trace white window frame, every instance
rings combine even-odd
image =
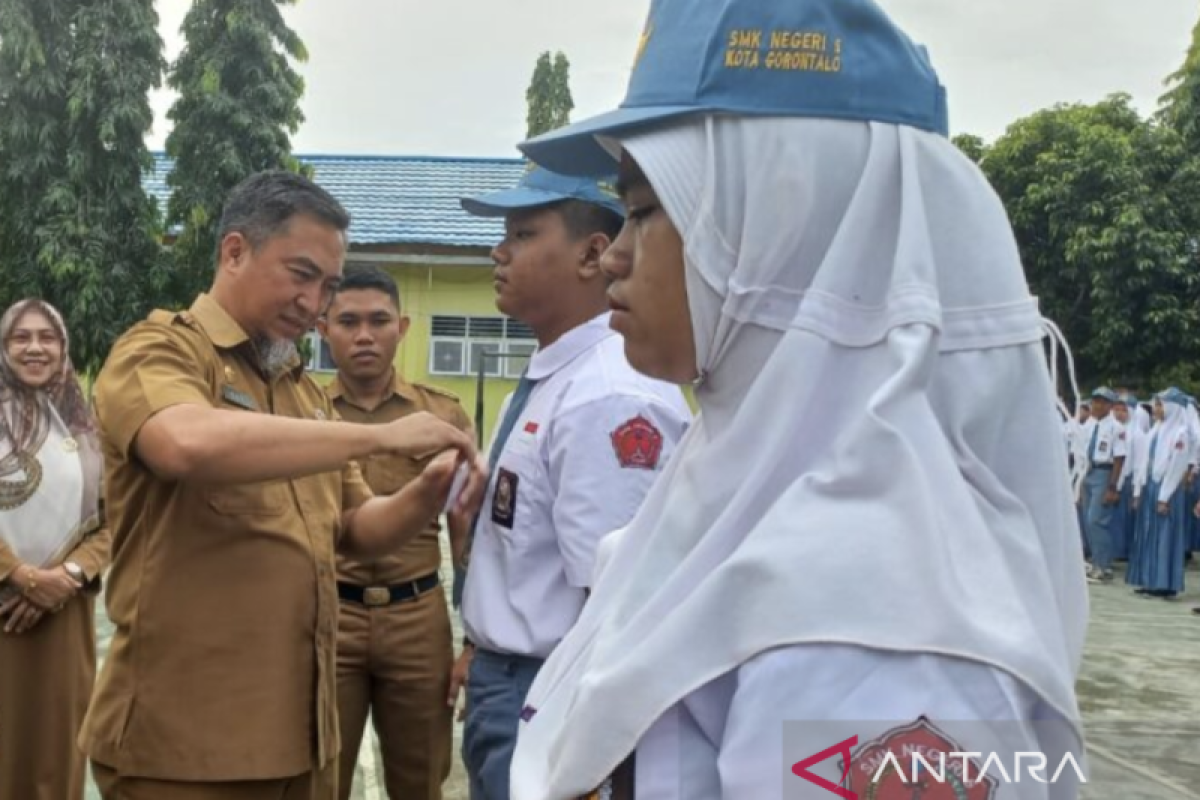
[[[481,345],[504,354],[516,352],[513,347],[529,346],[531,354],[536,348],[536,340],[528,336],[510,336],[510,332],[520,324],[509,318],[497,316],[434,314],[430,319],[430,342],[428,356],[429,374],[447,377],[474,377],[478,374],[472,367],[472,349]],[[462,372],[443,371],[436,369],[434,353],[438,343],[456,343],[462,346]],[[485,378],[518,379],[525,366],[525,359],[497,359],[486,366]],[[433,335],[434,323],[437,319],[462,321],[462,329],[467,333],[462,336]],[[472,321],[487,319],[493,327],[498,327],[501,332],[500,336],[471,336]]]

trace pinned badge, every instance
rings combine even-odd
[[[65,437],[62,442],[62,449],[69,453],[73,453],[79,451],[79,445],[77,440],[72,437]]]
[[[325,413],[322,409],[314,409],[314,415],[316,420],[320,421],[324,421],[328,418]]]
[[[231,383],[235,382],[237,377],[236,372],[232,367],[226,365],[224,368],[224,374],[226,382]]]

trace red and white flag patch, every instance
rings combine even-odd
[[[625,422],[612,432],[611,439],[618,462],[622,468],[631,468],[653,470],[657,468],[661,454],[663,443],[662,435],[652,422],[639,415]]]

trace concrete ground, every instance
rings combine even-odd
[[[1087,731],[1091,777],[1082,797],[1087,800],[1200,800],[1200,617],[1191,613],[1192,607],[1200,605],[1200,572],[1194,563],[1187,573],[1188,591],[1176,602],[1143,599],[1131,593],[1120,578],[1110,585],[1091,587],[1091,622],[1082,673],[1078,684],[1080,701]],[[353,796],[356,800],[387,800],[382,784],[382,770],[374,740],[368,733],[359,761]],[[461,766],[457,761],[445,789],[445,800],[467,800],[467,789]],[[106,651],[111,628],[100,611],[101,655]],[[98,800],[98,794],[89,785],[88,800]],[[460,726],[456,731],[455,752],[459,746]]]

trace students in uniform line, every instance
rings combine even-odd
[[[1088,581],[1094,583],[1109,583],[1112,578],[1113,547],[1111,526],[1115,509],[1119,499],[1117,488],[1127,453],[1126,441],[1120,436],[1122,427],[1110,410],[1120,398],[1108,387],[1100,387],[1093,392],[1091,402],[1092,422],[1087,433],[1087,446],[1088,468],[1084,481],[1081,501],[1091,562],[1088,571]]]
[[[1188,399],[1180,390],[1172,388],[1156,397],[1156,406],[1162,407],[1162,422],[1151,436],[1149,477],[1142,501],[1147,507],[1143,517],[1147,520],[1144,534],[1138,540],[1139,551],[1135,557],[1139,593],[1150,597],[1172,598],[1183,590],[1184,554],[1188,511],[1183,483],[1189,465],[1191,442],[1186,413]]]
[[[1132,482],[1131,477],[1134,471],[1134,447],[1140,432],[1132,415],[1131,408],[1136,406],[1136,399],[1129,395],[1121,394],[1118,400],[1113,406],[1111,413],[1120,425],[1119,439],[1124,442],[1127,454],[1124,466],[1117,480],[1118,501],[1115,505],[1111,522],[1112,556],[1114,560],[1127,560],[1129,541],[1132,536],[1132,527],[1135,514],[1132,504]]]
[[[1185,479],[1186,503],[1189,510],[1200,504],[1200,415],[1197,411],[1196,398],[1187,395],[1188,404],[1186,411],[1189,436],[1189,469]],[[1189,552],[1194,549],[1195,544],[1200,537],[1200,520],[1193,513],[1187,513],[1185,525],[1187,532],[1185,539],[1185,551]]]
[[[691,415],[678,388],[635,373],[624,356],[622,340],[609,326],[606,279],[599,260],[623,224],[619,203],[596,182],[531,169],[516,188],[462,201],[469,214],[504,218],[505,237],[494,249],[497,309],[531,327],[539,344],[517,388],[502,409],[489,454],[493,469],[483,509],[474,527],[461,609],[468,643],[460,660],[468,672],[463,750],[472,800],[508,800],[509,764],[526,691],[543,662],[576,620],[589,592],[596,546],[602,536],[628,523],[685,431]]]
[[[294,344],[324,311],[341,277],[349,218],[338,202],[306,178],[281,171],[252,175],[231,191],[220,222],[216,269],[211,292],[199,296],[188,312],[157,311],[119,338],[95,384],[98,427],[106,462],[106,501],[113,537],[113,562],[106,598],[115,633],[79,738],[106,800],[332,800],[335,796],[339,741],[335,692],[337,623],[334,545],[365,553],[390,551],[426,528],[444,505],[458,459],[469,461],[471,477],[459,506],[477,503],[484,475],[469,435],[425,412],[373,427],[339,422],[330,399],[305,373]],[[419,477],[391,496],[372,497],[353,458],[425,456],[447,448]]]
[[[25,299],[9,307],[0,320],[0,627],[0,797],[24,800],[82,800],[86,764],[74,742],[92,690],[96,666],[94,599],[109,558],[110,537],[100,511],[102,464],[94,423],[70,359],[68,332],[58,311],[40,299]]]
[[[387,793],[392,800],[441,800],[443,783],[451,770],[453,716],[445,701],[454,660],[448,605],[438,577],[442,560],[438,522],[435,518],[419,535],[395,551],[370,559],[340,553],[337,560],[339,611],[337,658],[339,715],[341,739],[339,796],[348,800],[368,712],[378,735]],[[326,391],[341,419],[354,423],[383,424],[425,411],[465,432],[473,428],[456,396],[436,387],[406,381],[394,366],[397,350],[408,331],[411,319],[402,312],[398,288],[392,277],[374,266],[349,266],[325,316],[318,324],[339,374]],[[393,456],[367,458],[361,465],[366,482],[376,494],[393,494],[419,476],[429,459]],[[451,513],[448,522],[452,550],[462,551],[469,520]]]
[[[1086,622],[1086,594],[1063,445],[1042,343],[1044,330],[1001,204],[978,169],[945,138],[944,94],[926,57],[868,0],[765,4],[748,0],[658,0],[652,4],[627,98],[620,109],[523,143],[525,155],[551,169],[603,174],[617,162],[628,222],[604,260],[617,329],[636,368],[676,383],[696,382],[700,416],[633,521],[612,540],[583,615],[546,664],[529,694],[512,769],[515,800],[569,800],[589,794],[642,799],[767,800],[822,792],[800,773],[841,781],[840,757],[849,757],[850,791],[906,798],[915,790],[892,772],[873,788],[860,764],[883,747],[976,751],[1041,750],[1051,762],[1083,752],[1074,689]],[[1079,785],[1069,781],[1001,790],[996,797],[1075,798]],[[854,733],[860,744],[801,768],[802,762]],[[795,31],[807,32],[807,61],[783,50]],[[811,68],[751,66],[774,41],[770,63]]]
[[[1153,425],[1145,437],[1140,453],[1131,453],[1133,474],[1134,492],[1133,498],[1134,520],[1133,529],[1129,544],[1129,558],[1125,574],[1125,582],[1139,592],[1146,582],[1144,555],[1146,551],[1145,541],[1148,534],[1152,516],[1156,513],[1156,503],[1147,501],[1146,487],[1149,481],[1150,469],[1150,449],[1161,427],[1163,419],[1163,406],[1155,397],[1151,405],[1151,410]]]

